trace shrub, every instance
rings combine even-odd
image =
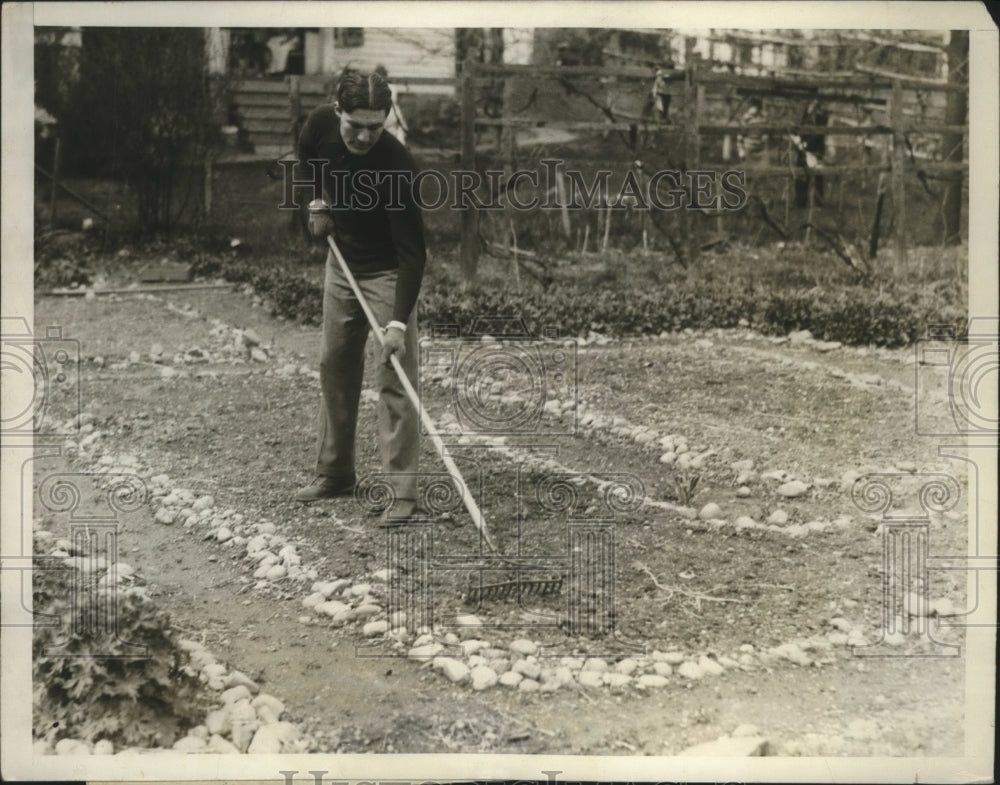
[[[75,285],[85,286],[91,283],[92,276],[91,271],[77,262],[67,258],[59,258],[44,260],[36,260],[34,267],[34,279],[36,287],[42,289],[68,287]]]
[[[117,639],[113,639],[96,624],[79,624],[71,632],[63,627],[35,626],[33,640],[33,728],[36,739],[76,738],[92,742],[105,738],[118,745],[169,747],[188,728],[196,725],[205,713],[197,678],[183,668],[184,662],[168,617],[141,593],[118,593]],[[82,573],[47,564],[36,549],[34,610],[69,620],[72,580],[84,580]],[[136,652],[122,642],[147,646],[148,658],[132,659],[121,656]],[[66,656],[43,656],[47,646],[62,645]]]
[[[59,230],[39,232],[35,237],[34,279],[36,288],[43,289],[70,286],[74,284],[87,285],[92,280],[96,241],[84,234]]]
[[[942,300],[892,288],[877,290],[868,285],[834,284],[789,290],[774,282],[754,286],[738,279],[716,279],[696,284],[658,284],[652,288],[614,288],[575,283],[517,293],[502,288],[471,288],[465,291],[448,278],[425,285],[420,298],[420,315],[424,330],[436,325],[457,325],[464,335],[480,317],[519,317],[534,335],[554,326],[563,335],[586,335],[590,330],[615,335],[653,335],[687,329],[734,328],[746,324],[766,334],[784,335],[791,331],[809,329],[817,339],[841,341],[846,344],[896,347],[913,343],[929,323],[948,323],[964,326],[965,312]],[[316,325],[322,318],[322,288],[316,280],[300,272],[238,260],[216,259],[198,269],[222,274],[233,282],[250,282],[258,293],[270,300],[274,314]]]
[[[68,171],[125,178],[134,193],[140,226],[145,231],[169,231],[185,207],[178,194],[185,170],[202,160],[205,150],[215,140],[220,124],[221,91],[207,77],[204,32],[199,28],[84,28],[82,35],[79,77],[67,102],[62,135],[68,142],[64,159]],[[189,199],[200,178],[188,177]]]

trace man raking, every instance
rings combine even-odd
[[[307,119],[299,138],[298,159],[323,168],[322,180],[325,205],[310,204],[310,231],[317,239],[332,234],[363,295],[384,331],[377,381],[379,391],[378,426],[382,468],[394,490],[395,504],[384,512],[388,523],[403,523],[416,513],[416,475],[420,450],[417,411],[407,397],[389,359],[395,353],[412,385],[417,379],[417,328],[415,307],[422,280],[426,258],[421,211],[406,186],[416,173],[415,161],[402,144],[383,129],[392,104],[390,88],[380,75],[348,70],[339,81],[334,104],[318,107]],[[355,440],[369,323],[335,258],[329,254],[325,270],[322,342],[320,366],[322,397],[316,481],[296,493],[296,499],[305,503],[352,493],[356,483]]]

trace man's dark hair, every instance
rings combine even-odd
[[[392,105],[391,91],[385,79],[377,73],[367,73],[352,69],[343,73],[338,84],[336,95],[341,110],[348,113],[361,109],[389,111]]]

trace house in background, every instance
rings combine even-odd
[[[232,115],[256,154],[279,157],[292,149],[299,122],[315,107],[330,100],[338,73],[348,66],[372,71],[378,65],[385,66],[404,117],[418,117],[418,105],[434,105],[453,97],[456,56],[456,30],[452,28],[330,28],[207,28],[206,37],[210,73],[232,79]]]
[[[337,75],[346,65],[370,70],[385,65],[404,117],[425,129],[441,125],[455,99],[454,77],[466,51],[475,46],[482,60],[517,64],[556,65],[590,65],[658,69],[664,74],[659,95],[651,73],[649,84],[596,77],[581,86],[624,117],[645,117],[656,104],[662,119],[667,119],[670,102],[679,107],[680,70],[687,64],[749,76],[860,75],[904,74],[934,80],[946,78],[946,31],[780,30],[776,29],[536,28],[467,29],[445,28],[212,28],[207,31],[212,72],[239,77],[234,96],[244,128],[258,153],[279,155],[290,148],[294,127],[289,127],[289,77],[294,77],[300,114],[328,99]],[[515,79],[515,106],[545,106],[548,114],[565,119],[588,119],[593,108],[568,99],[563,88],[553,80]],[[907,111],[923,120],[937,119],[943,112],[943,94],[929,94]],[[738,102],[718,109],[726,119],[738,109]]]
[[[369,70],[380,64],[385,66],[390,75],[403,75],[411,77],[453,77],[455,72],[455,28],[207,28],[210,72],[263,79],[292,75],[313,78],[329,78],[348,65]]]
[[[328,100],[338,73],[348,65],[370,70],[384,65],[406,122],[438,146],[446,146],[442,130],[457,122],[455,75],[467,51],[475,51],[482,60],[523,65],[593,65],[650,69],[649,83],[599,78],[577,83],[623,117],[641,117],[648,113],[651,100],[659,100],[661,117],[666,120],[668,98],[678,109],[682,83],[675,78],[686,63],[751,76],[904,74],[935,81],[947,78],[947,31],[779,30],[612,28],[224,28],[205,28],[209,72],[228,81],[233,93],[229,124],[239,126],[245,141],[259,154],[278,156],[292,149],[298,122],[316,106]],[[35,44],[51,56],[35,59],[40,93],[63,94],[73,80],[58,59],[71,61],[80,48],[80,28],[38,29]],[[520,78],[513,94],[515,111],[537,112],[562,119],[590,119],[594,108],[585,102],[567,100],[566,90],[553,79]],[[929,122],[943,117],[943,92],[917,95],[907,113]],[[664,68],[663,91],[658,97],[652,72]],[[880,120],[876,106],[870,121]]]

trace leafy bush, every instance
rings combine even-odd
[[[80,264],[67,258],[57,258],[59,259],[36,260],[34,270],[34,279],[36,287],[42,289],[68,287],[75,284],[83,286],[88,285],[91,281],[91,272]]]
[[[96,244],[94,239],[83,233],[60,230],[38,232],[35,238],[34,279],[36,288],[43,289],[70,286],[74,284],[87,285],[92,279]]]
[[[68,628],[35,625],[33,640],[33,726],[36,739],[78,738],[90,742],[105,738],[120,746],[169,746],[190,727],[196,725],[206,712],[196,676],[184,670],[185,661],[170,625],[169,617],[142,594],[126,592],[117,594],[117,640],[103,631],[98,624],[80,624],[64,638]],[[70,601],[74,580],[83,580],[83,574],[63,568],[61,564],[45,565],[45,558],[36,552],[34,603],[36,611],[70,620]],[[122,642],[147,646],[148,658],[132,659],[123,657],[136,651]],[[43,656],[47,647],[60,645],[67,656]]]
[[[901,298],[872,292],[862,288],[835,290],[824,289],[790,292],[742,289],[731,285],[683,287],[658,291],[595,291],[585,288],[563,289],[518,295],[507,292],[479,292],[457,296],[449,288],[433,288],[423,293],[421,314],[424,324],[457,324],[465,331],[481,315],[520,316],[532,331],[555,325],[563,334],[578,335],[593,330],[619,335],[656,334],[686,329],[733,328],[746,323],[767,334],[784,334],[793,330],[809,329],[817,338],[840,341],[847,344],[899,346],[914,342],[926,324],[943,321],[962,324],[956,313],[944,316]]]
[[[535,335],[545,328],[556,327],[561,335],[586,335],[590,330],[615,335],[645,335],[693,329],[751,327],[765,334],[784,335],[791,331],[809,329],[817,339],[838,341],[852,345],[904,346],[914,342],[929,323],[964,325],[965,313],[942,300],[890,288],[877,289],[869,285],[834,284],[789,290],[774,282],[753,285],[737,278],[707,280],[698,284],[657,284],[648,288],[615,288],[573,283],[519,293],[499,288],[471,288],[465,291],[449,279],[425,285],[420,302],[421,321],[425,329],[435,325],[457,325],[465,335],[480,317],[519,317]],[[199,267],[202,274],[221,274],[233,282],[250,282],[258,293],[270,300],[274,314],[318,325],[322,318],[322,290],[316,280],[301,273],[240,260],[216,259]]]
[[[322,288],[316,280],[300,273],[279,268],[270,267],[245,259],[217,255],[203,257],[192,265],[195,276],[222,276],[232,283],[248,283],[261,295],[270,301],[273,314],[311,324],[319,324],[322,319]]]

